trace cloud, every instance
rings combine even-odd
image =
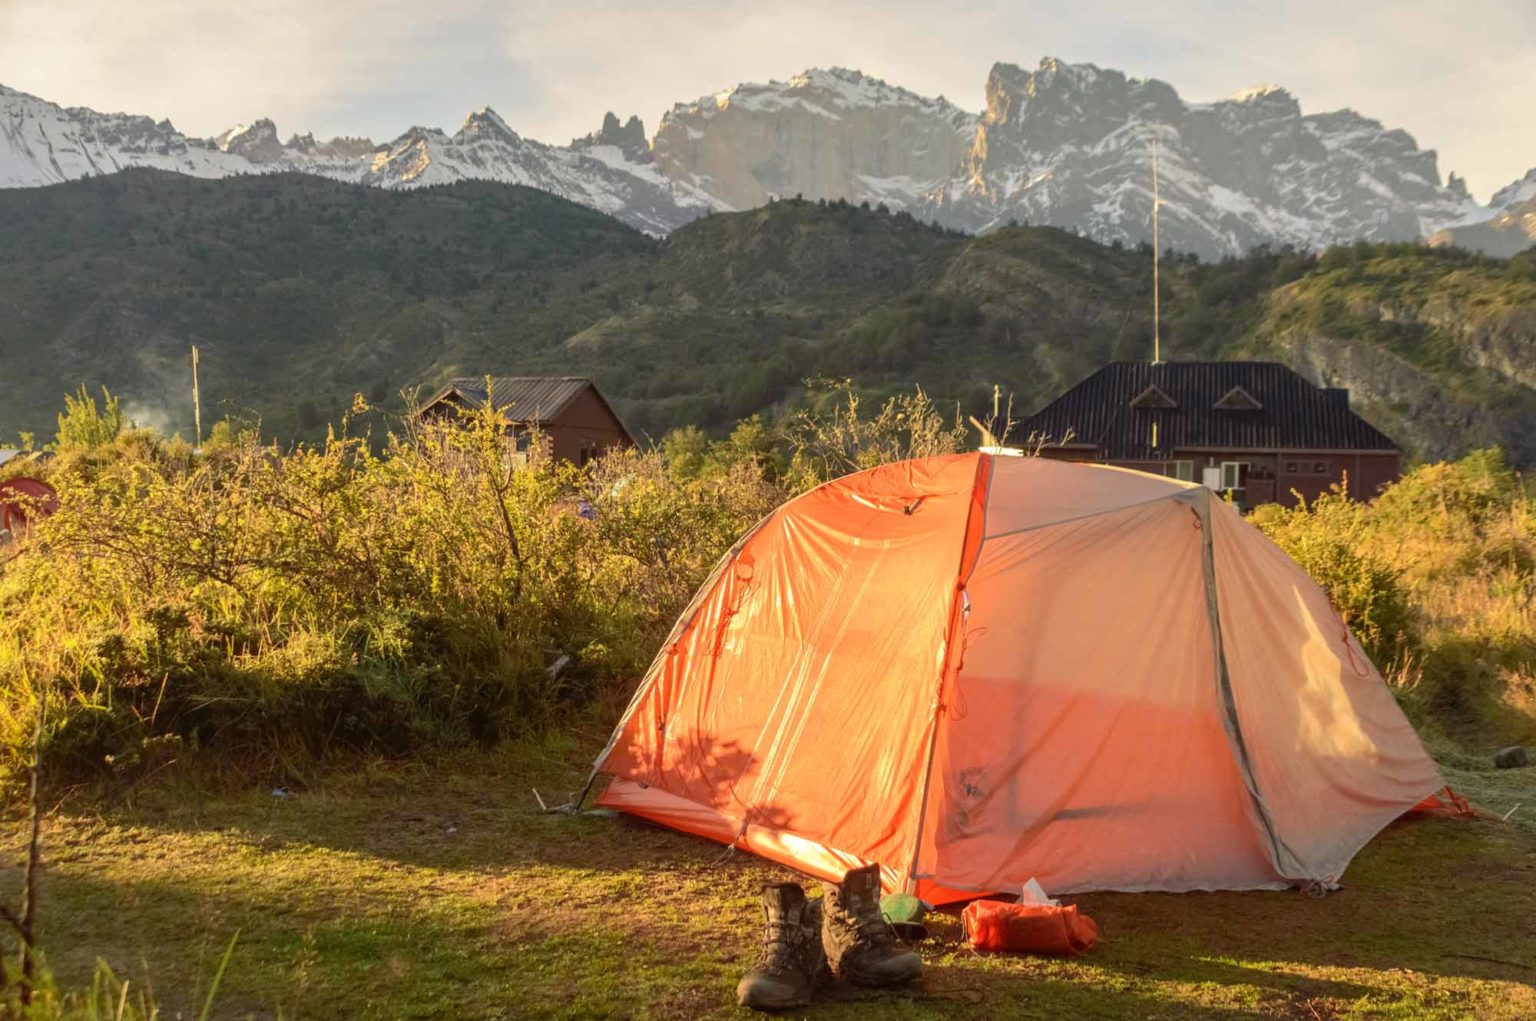
[[[779,0],[771,5],[733,0],[568,0],[561,2],[455,0],[0,0],[0,80],[60,102],[168,116],[190,133],[213,134],[237,120],[271,115],[282,129],[392,137],[415,122],[452,128],[470,110],[490,103],[526,135],[559,142],[594,129],[605,111],[640,114],[651,130],[664,109],[746,80],[787,77],[810,66],[850,65],[911,89],[981,109],[986,72],[998,60],[1028,65],[1047,54],[1168,80],[1189,100],[1212,99],[1262,81],[1286,86],[1309,113],[1349,106],[1409,133],[1441,154],[1441,170],[1460,169],[1483,195],[1536,164],[1536,122],[1529,117],[1536,52],[1536,5],[1495,0],[1381,2],[1200,0],[1173,5],[1110,0],[1039,3],[1023,0]]]
[[[477,86],[495,90],[516,76],[515,71],[485,38],[498,35],[499,6],[482,0],[438,0],[430,5],[402,0],[365,3],[319,0],[3,0],[0,4],[0,68],[5,82],[57,102],[169,117],[184,131],[205,136],[263,115],[274,118],[282,130],[381,134],[392,138],[417,118],[463,117],[462,94]],[[503,73],[497,77],[482,57],[495,55]],[[339,124],[338,112],[352,115],[353,121]]]

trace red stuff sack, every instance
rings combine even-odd
[[[965,930],[973,946],[980,950],[1020,952],[1055,955],[1084,954],[1096,944],[1098,936],[1097,924],[1090,918],[1079,914],[1076,905],[1062,906],[1032,903],[1011,903],[993,900],[976,900],[967,905],[962,915]]]

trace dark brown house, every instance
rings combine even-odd
[[[501,413],[511,434],[519,438],[539,433],[554,458],[582,465],[612,447],[634,447],[634,440],[589,377],[492,377],[489,398],[492,406]],[[418,414],[423,419],[446,417],[483,409],[487,402],[487,380],[483,377],[452,379],[423,404]]]
[[[1107,365],[1022,422],[1019,429],[1046,457],[1106,463],[1204,483],[1248,507],[1268,502],[1295,504],[1294,492],[1310,500],[1347,477],[1350,494],[1366,499],[1400,475],[1401,455],[1394,442],[1350,409],[1348,390],[1317,387],[1283,364],[1263,362],[1118,362]]]

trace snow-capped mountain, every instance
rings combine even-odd
[[[690,182],[725,208],[750,209],[778,196],[881,202],[901,209],[920,205],[923,195],[951,178],[975,138],[978,118],[941,98],[929,99],[856,71],[836,69],[811,70],[782,82],[746,84],[675,107],[663,116],[654,141],[655,163],[674,178]]]
[[[656,167],[646,146],[633,144],[636,133],[644,143],[644,128],[633,118],[627,132],[610,113],[611,125],[564,148],[522,138],[488,107],[471,114],[456,133],[415,126],[389,144],[377,147],[367,139],[339,138],[321,144],[307,134],[281,143],[274,122],[264,119],[235,127],[211,140],[183,136],[167,121],[60,106],[0,86],[0,186],[19,187],[42,185],[134,167],[153,167],[203,177],[221,177],[239,173],[298,171],[382,187],[416,187],[468,179],[487,179],[536,187],[606,212],[642,230],[663,234],[717,205],[687,182],[671,180]]]
[[[239,172],[249,165],[244,157],[226,152],[209,142],[185,137],[168,122],[126,114],[103,114],[84,108],[65,108],[0,85],[0,187],[23,187],[49,184],[141,166],[156,167],[202,177],[220,177]]]
[[[319,142],[307,134],[281,141],[271,120],[258,120],[208,140],[184,136],[164,120],[69,109],[0,86],[0,186],[36,186],[140,165],[207,177],[289,169],[393,189],[481,178],[527,185],[597,208],[650,233],[663,234],[709,211],[752,208],[776,197],[868,201],[974,233],[1014,221],[1059,225],[1104,241],[1141,242],[1151,235],[1151,148],[1159,152],[1163,245],[1208,256],[1236,254],[1262,243],[1315,248],[1342,241],[1437,238],[1472,244],[1488,232],[1469,229],[1514,215],[1536,196],[1536,170],[1496,193],[1488,207],[1475,203],[1456,174],[1442,181],[1434,150],[1420,149],[1411,136],[1349,110],[1307,114],[1285,89],[1263,85],[1211,103],[1186,103],[1168,83],[1046,57],[1032,72],[1002,62],[991,69],[980,115],[847,69],[810,70],[782,82],[742,85],[671,108],[649,142],[639,119],[608,116],[600,129],[563,147],[523,138],[489,107],[471,114],[455,133],[415,126],[384,146],[351,137]]]
[[[1495,217],[1511,212],[1536,198],[1536,167],[1534,167],[1521,178],[1498,190],[1492,195],[1489,206]]]
[[[1408,240],[1488,215],[1454,175],[1442,185],[1433,150],[1420,150],[1410,136],[1347,110],[1304,116],[1296,99],[1280,87],[1262,86],[1210,104],[1188,104],[1164,81],[1129,78],[1117,71],[1045,58],[1034,72],[1005,64],[994,65],[986,87],[987,107],[961,173],[930,197],[938,220],[974,232],[1013,220],[1072,227],[1101,240],[1142,241],[1149,234],[1152,203],[1150,164],[1154,141],[1159,152],[1163,245],[1206,255],[1239,253],[1265,241],[1311,248],[1354,239]]]
[[[643,230],[662,235],[714,207],[709,198],[688,183],[672,180],[657,168],[644,144],[635,146],[633,136],[638,133],[643,144],[644,130],[632,117],[627,134],[610,112],[603,129],[562,148],[520,137],[495,111],[487,107],[468,116],[458,132],[450,136],[438,129],[415,127],[376,153],[356,180],[381,187],[414,187],[471,179],[493,180],[537,188],[597,209]]]
[[[1480,222],[1445,229],[1429,236],[1430,245],[1452,245],[1499,257],[1510,257],[1536,245],[1536,169],[1522,179],[1496,193],[1491,206],[1497,211],[1492,218]]]

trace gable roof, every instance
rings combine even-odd
[[[1115,460],[1156,460],[1169,457],[1176,448],[1340,450],[1397,450],[1392,440],[1349,409],[1344,392],[1320,389],[1283,364],[1271,362],[1115,362],[1094,373],[1019,424],[1024,435],[1045,437],[1047,442],[1098,446],[1101,456]],[[1238,414],[1216,407],[1238,387],[1262,405]],[[1131,403],[1153,386],[1178,404],[1172,408],[1134,408]],[[1151,447],[1152,422],[1158,423],[1158,447]]]
[[[623,425],[589,377],[491,377],[491,405],[504,413],[508,419],[521,423],[546,424],[552,421],[589,387],[622,430]],[[423,404],[421,410],[425,411],[450,398],[476,410],[486,405],[487,390],[485,377],[453,378]]]

